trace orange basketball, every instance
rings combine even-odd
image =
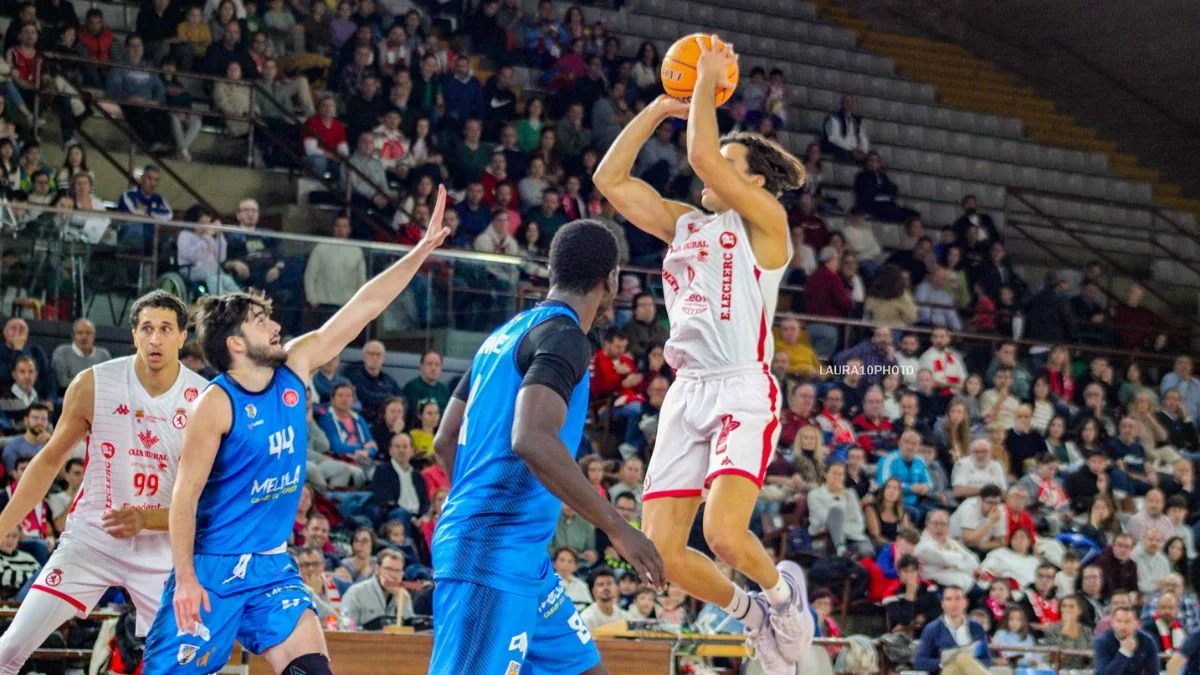
[[[697,77],[696,65],[700,55],[700,48],[695,39],[701,38],[707,46],[711,44],[709,35],[691,34],[678,39],[666,53],[661,66],[660,75],[666,93],[671,96],[686,101],[691,98]],[[721,87],[716,90],[715,102],[718,107],[727,102],[734,92],[735,87]],[[736,86],[739,75],[738,66],[736,62],[729,66],[729,78]],[[718,45],[724,44],[718,38]]]

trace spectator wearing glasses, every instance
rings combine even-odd
[[[412,600],[403,583],[405,574],[405,557],[397,550],[385,549],[379,552],[375,575],[353,585],[346,592],[342,602],[343,611],[359,630],[378,631],[387,625],[400,624],[402,620],[413,616]]]

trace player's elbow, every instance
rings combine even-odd
[[[617,172],[611,168],[607,168],[602,164],[597,169],[594,174],[593,179],[594,186],[608,197],[607,192],[615,187],[623,177]]]

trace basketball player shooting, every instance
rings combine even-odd
[[[595,172],[595,185],[632,224],[670,244],[663,265],[664,293],[672,330],[664,354],[679,376],[662,405],[658,439],[645,479],[643,527],[663,556],[668,580],[683,587],[692,596],[721,606],[744,624],[766,673],[792,672],[809,646],[814,632],[802,569],[788,560],[775,567],[760,541],[747,528],[779,430],[777,416],[780,395],[769,370],[774,345],[770,335],[779,284],[792,254],[786,214],[778,195],[803,184],[803,165],[778,145],[754,133],[737,133],[718,138],[715,98],[717,88],[734,86],[727,73],[738,57],[712,35],[711,46],[699,38],[697,78],[690,104],[662,95],[625,127]],[[686,119],[689,164],[704,184],[702,204],[711,214],[662,198],[651,186],[629,175],[640,149],[657,127],[670,116]],[[706,541],[718,557],[756,582],[765,593],[750,595],[723,575],[711,560],[686,545],[704,490],[708,491],[703,526]]]
[[[60,419],[49,441],[32,460],[0,517],[0,532],[11,532],[40,502],[78,444],[88,442],[83,483],[69,511],[65,531],[0,640],[0,674],[15,675],[46,638],[72,615],[85,617],[110,587],[122,586],[137,610],[137,635],[144,635],[157,614],[163,585],[172,569],[167,510],[178,463],[183,430],[191,419],[192,406],[207,380],[179,364],[178,354],[186,339],[187,308],[179,298],[158,290],[137,299],[130,310],[131,332],[137,354],[101,363],[78,374],[67,390]]]
[[[278,324],[270,319],[270,301],[257,294],[234,293],[202,298],[193,319],[206,360],[220,373],[198,399],[194,415],[204,423],[190,425],[185,433],[170,517],[170,534],[175,568],[162,593],[163,603],[175,610],[158,613],[147,640],[143,666],[144,675],[181,672],[216,673],[227,663],[235,640],[252,653],[262,654],[275,672],[293,675],[325,675],[331,673],[323,632],[310,598],[286,548],[305,478],[307,441],[306,384],[311,372],[338,354],[405,289],[426,258],[450,233],[442,224],[446,194],[440,187],[432,218],[421,241],[407,255],[361,287],[354,297],[320,328],[283,345]]]

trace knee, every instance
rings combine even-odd
[[[711,523],[706,520],[704,524],[704,533],[706,542],[713,553],[718,559],[727,564],[736,567],[744,546],[742,534],[745,530],[728,527],[723,524]]]

